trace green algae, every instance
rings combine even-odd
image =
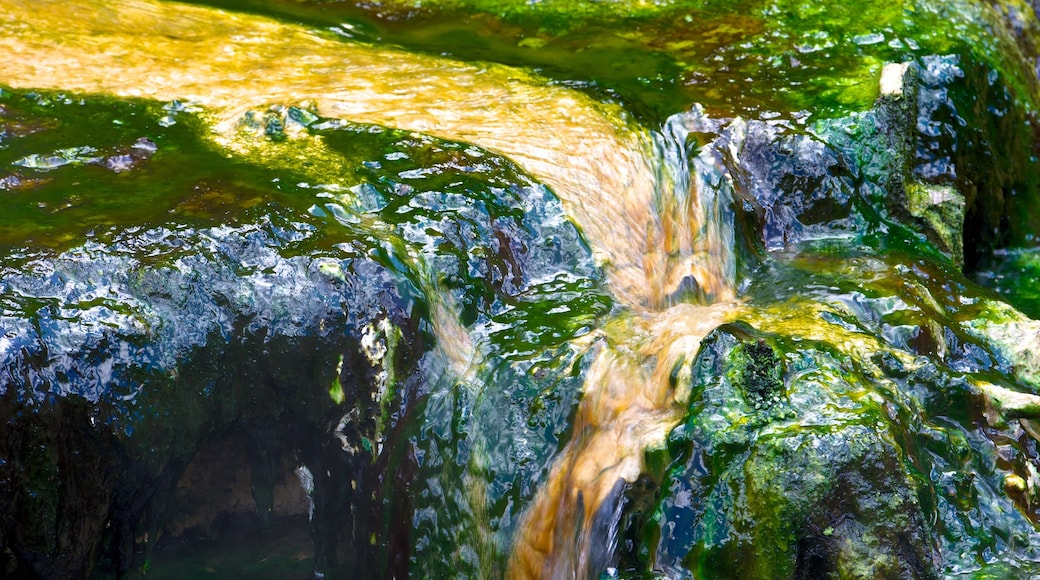
[[[173,193],[191,191],[190,183],[178,178],[187,167],[199,167],[198,174],[214,164],[215,157],[199,152],[197,136],[199,125],[190,121],[163,127],[158,123],[166,114],[161,104],[94,99],[89,102],[78,95],[3,92],[3,126],[7,135],[0,145],[0,161],[3,165],[6,195],[2,243],[8,248],[27,242],[59,248],[76,243],[92,228],[163,220],[181,201]],[[156,171],[149,175],[131,171],[117,172],[102,165],[109,155],[124,153],[140,138],[149,139],[157,148]],[[67,152],[86,149],[92,152],[78,159]],[[209,220],[208,208],[198,206],[197,215]],[[193,208],[186,203],[183,213],[190,217]],[[48,159],[49,163],[27,163],[33,159]]]
[[[500,156],[467,145],[400,131],[317,118],[304,107],[258,110],[242,119],[245,160],[230,160],[204,142],[205,123],[174,105],[4,91],[3,182],[14,200],[9,247],[24,239],[56,251],[109,235],[92,230],[164,223],[201,224],[247,221],[258,213],[287,211],[319,233],[286,253],[373,257],[415,286],[414,297],[450,293],[457,318],[488,362],[471,375],[438,374],[401,436],[422,459],[396,448],[391,469],[415,470],[421,489],[396,489],[416,508],[413,566],[431,575],[480,575],[502,567],[515,518],[564,440],[588,358],[567,345],[596,327],[613,305],[574,227],[542,228],[562,215],[552,195]],[[1028,568],[1028,562],[987,563],[993,552],[1028,560],[1034,535],[1031,507],[1002,492],[1006,474],[1022,474],[1036,457],[1014,420],[983,427],[985,401],[970,381],[983,378],[1023,392],[1037,387],[1014,347],[1022,315],[986,305],[988,294],[956,271],[959,212],[929,203],[910,206],[910,214],[929,222],[940,240],[873,214],[854,224],[848,238],[811,242],[768,255],[749,277],[747,322],[721,331],[700,355],[693,406],[670,442],[676,462],[669,471],[659,448],[651,469],[667,479],[650,546],[695,574],[785,578],[798,570],[814,576],[840,565],[849,577],[928,576],[933,565],[925,532],[938,535],[948,574],[983,576]],[[449,48],[457,56],[541,67],[549,76],[660,116],[683,109],[695,98],[721,113],[812,110],[815,118],[858,111],[875,101],[881,64],[934,51],[961,53],[964,60],[1001,51],[982,12],[952,18],[973,47],[970,53],[939,28],[921,37],[905,32],[907,7],[876,4],[827,11],[806,2],[689,7],[686,32],[671,32],[678,13],[606,13],[617,8],[601,2],[547,27],[567,6],[546,1],[529,9],[501,3],[483,9],[494,16],[451,24],[438,10],[425,13],[414,31],[408,21],[366,24],[361,39],[374,39],[379,25],[385,38],[422,51]],[[981,275],[1029,315],[1035,280],[1027,254],[1008,274]],[[561,273],[536,260],[522,264],[554,276],[519,284],[517,253],[526,244],[545,242],[545,250],[573,270]],[[143,137],[158,145],[155,155],[126,173],[101,165]],[[1032,89],[1017,70],[998,62],[995,69],[1010,84],[1001,103],[1028,108]],[[949,183],[907,182],[910,201],[957,201]],[[894,550],[898,540],[862,513],[913,531],[912,544],[927,546],[911,558]],[[57,224],[37,211],[71,202],[81,186],[98,212],[65,207]],[[841,119],[817,132],[872,131],[871,118]],[[154,406],[196,410],[179,395],[159,389]],[[489,23],[499,39],[460,41],[457,33]],[[870,168],[875,174],[910,163],[904,150]],[[921,27],[952,16],[945,8],[924,6]],[[624,26],[632,26],[577,55],[573,48]],[[379,400],[379,420],[386,425],[398,392]],[[191,433],[143,433],[142,438],[172,442]],[[611,337],[630,335],[622,317],[608,324]],[[728,345],[716,367],[704,362],[719,344]],[[850,500],[841,494],[846,488],[876,491]],[[667,524],[690,525],[677,536],[662,532]],[[639,48],[612,70],[603,63]],[[999,124],[987,129],[986,142],[1003,132]],[[446,11],[474,9],[471,4],[450,4]],[[322,374],[323,387],[340,380]],[[74,138],[89,130],[90,144]]]
[[[1035,109],[1037,93],[1031,69],[1024,65],[1034,55],[1028,52],[1037,25],[1028,11],[1013,11],[1018,27],[1007,25],[1005,5],[968,1],[954,3],[923,1],[848,3],[821,3],[798,0],[723,2],[690,0],[659,3],[633,2],[544,2],[447,0],[442,2],[383,1],[360,5],[288,2],[265,3],[219,0],[207,4],[252,11],[318,26],[355,39],[398,43],[410,49],[475,61],[492,61],[533,68],[561,82],[572,83],[602,97],[619,99],[641,118],[659,121],[697,101],[722,116],[767,112],[792,113],[802,111],[817,117],[833,117],[868,108],[878,95],[877,83],[883,63],[907,61],[928,54],[962,53],[989,65],[1007,78],[1015,94],[1029,109]]]
[[[0,243],[6,248],[23,250],[35,248],[59,251],[81,244],[86,238],[134,227],[142,228],[170,223],[196,227],[241,224],[267,212],[272,204],[303,211],[313,201],[298,184],[305,179],[288,167],[307,168],[298,158],[304,154],[318,160],[313,147],[295,156],[291,153],[294,143],[274,147],[278,161],[257,154],[258,159],[231,158],[208,142],[210,128],[206,119],[181,103],[162,103],[55,92],[0,91],[0,124],[6,137],[0,141],[0,189],[5,191],[6,207],[0,227]],[[363,155],[376,156],[382,144],[370,142]],[[336,173],[350,185],[358,183],[347,173]],[[349,165],[349,158],[339,157],[337,161]]]

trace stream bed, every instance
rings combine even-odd
[[[478,0],[338,2],[279,0],[0,2],[0,366],[0,576],[14,578],[1025,578],[1040,574],[1040,27],[1035,3],[1008,1],[811,2],[795,0],[604,2]]]

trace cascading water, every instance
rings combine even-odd
[[[722,154],[714,140],[701,144],[697,140],[713,138],[718,132],[720,123],[710,120],[698,105],[689,112],[672,115],[654,135],[658,171],[656,193],[652,206],[656,208],[652,234],[647,239],[647,283],[652,289],[652,310],[662,310],[679,303],[709,304],[733,300],[735,293],[736,267],[735,231],[732,186],[722,163]]]
[[[1,0],[0,188],[14,209],[0,217],[0,289],[0,407],[0,479],[17,491],[1,498],[0,571],[82,576],[100,550],[115,575],[150,565],[165,506],[184,473],[197,474],[237,444],[253,448],[237,482],[265,522],[276,509],[274,470],[307,482],[292,504],[311,516],[316,573],[345,568],[374,576],[593,578],[625,557],[628,573],[763,578],[817,577],[834,570],[856,577],[932,577],[996,564],[1033,569],[1039,515],[1037,323],[964,279],[958,240],[969,225],[1026,222],[1035,179],[1026,142],[986,150],[1014,170],[982,172],[964,152],[1033,123],[1009,96],[1023,79],[1010,67],[974,70],[963,56],[919,56],[906,11],[871,2],[890,28],[853,32],[847,72],[806,83],[801,65],[839,50],[810,3],[780,15],[770,3],[684,14],[690,30],[666,42],[651,25],[646,43],[691,61],[704,60],[723,83],[767,67],[780,113],[762,110],[763,88],[751,90],[746,109],[723,107],[695,66],[672,79],[639,79],[659,88],[675,81],[682,101],[646,131],[620,103],[632,96],[488,63],[467,64],[419,53],[332,37],[343,33],[157,0],[27,3]],[[778,55],[757,53],[752,41],[726,45],[730,31],[764,40]],[[790,47],[789,20],[820,28]],[[820,91],[821,116],[802,112],[804,91]],[[84,514],[64,537],[66,507],[79,501]],[[630,503],[640,485],[654,494],[637,514]],[[691,103],[687,88],[714,103],[711,115]],[[215,519],[196,509],[174,526]],[[512,50],[536,49],[544,39],[530,35]],[[977,119],[1008,110],[1003,126]]]
[[[688,376],[676,376],[676,372],[695,355],[702,337],[734,315],[736,260],[731,189],[713,141],[699,148],[694,135],[706,136],[718,130],[699,110],[672,116],[653,137],[657,178],[653,198],[625,202],[653,208],[645,225],[646,236],[627,242],[643,248],[645,301],[626,304],[591,347],[596,357],[587,371],[571,439],[560,453],[515,538],[508,576],[512,578],[572,578],[599,577],[613,557],[625,490],[645,472],[644,459],[646,450],[663,446],[667,435],[683,416],[689,400]]]

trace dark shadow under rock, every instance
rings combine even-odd
[[[279,249],[304,234],[263,222],[239,227],[157,229],[126,233],[116,244],[87,244],[51,258],[28,261],[19,272],[6,271],[3,280],[5,301],[0,318],[0,478],[6,492],[0,500],[0,538],[4,547],[0,568],[11,576],[86,577],[95,563],[120,575],[148,565],[150,552],[163,531],[192,515],[182,502],[193,480],[182,475],[212,440],[238,440],[251,477],[246,486],[257,522],[276,514],[278,487],[286,487],[284,470],[299,466],[315,474],[312,493],[317,570],[335,570],[337,552],[359,554],[375,529],[352,529],[350,513],[368,485],[374,451],[355,437],[376,435],[343,431],[343,418],[360,409],[371,416],[379,366],[414,364],[417,335],[409,314],[413,298],[399,289],[400,280],[372,261],[314,256],[284,257]],[[361,336],[379,326],[395,328],[406,347],[380,361],[364,355]],[[240,492],[226,506],[212,505],[195,527],[213,532],[216,520],[244,511]],[[365,539],[349,550],[339,549],[351,537]],[[228,458],[226,469],[234,472],[236,459]]]

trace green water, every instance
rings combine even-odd
[[[67,96],[63,93],[6,91],[0,97],[5,124],[0,159],[6,168],[6,203],[0,248],[5,249],[4,265],[12,268],[30,256],[67,250],[85,242],[117,239],[125,230],[138,231],[165,225],[186,228],[241,225],[266,215],[287,216],[295,228],[319,227],[319,232],[284,249],[288,253],[372,256],[420,287],[434,282],[437,290],[456,294],[465,325],[483,316],[502,326],[487,337],[518,358],[528,358],[586,331],[611,305],[578,231],[563,219],[563,209],[547,189],[531,180],[508,160],[464,143],[449,142],[400,131],[308,117],[311,137],[320,137],[340,164],[333,170],[321,169],[328,182],[311,183],[307,168],[281,170],[227,156],[204,139],[205,125],[191,113],[170,114],[171,105]],[[155,152],[131,161],[120,160],[143,138]],[[263,138],[274,151],[288,146],[277,132]],[[149,263],[173,257],[134,256]],[[112,163],[133,163],[113,170]]]
[[[976,277],[979,282],[994,289],[1018,309],[1034,318],[1040,317],[1040,256],[1035,249],[1015,249],[999,252],[977,272]]]

